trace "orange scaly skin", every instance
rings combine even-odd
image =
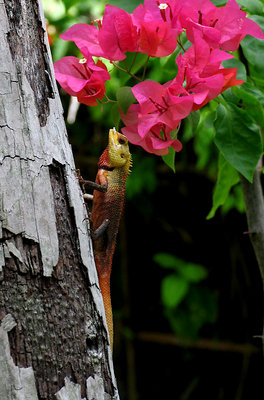
[[[110,292],[110,277],[112,265],[112,261],[116,243],[116,239],[125,199],[125,185],[126,179],[130,171],[131,161],[127,138],[113,129],[109,131],[109,142],[107,147],[101,156],[98,163],[98,172],[96,178],[96,183],[108,188],[105,192],[94,190],[93,195],[93,205],[91,217],[93,228],[95,232],[108,219],[108,224],[106,228],[98,238],[94,238],[93,243],[95,261],[101,290],[103,298],[107,323],[110,337],[111,347],[113,350],[113,327],[112,312]]]

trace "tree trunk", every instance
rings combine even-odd
[[[53,70],[45,28],[45,24],[40,0],[0,0],[0,245],[0,400],[24,400],[50,399],[67,400],[102,400],[118,398],[113,369],[102,300],[99,288],[82,196],[76,176],[72,152],[68,141]]]
[[[241,185],[243,193],[246,209],[247,220],[248,226],[248,232],[254,251],[258,264],[263,288],[264,290],[264,204],[262,187],[261,183],[262,165],[262,158],[259,164],[254,173],[253,182],[251,183],[241,175],[240,176]],[[259,337],[261,338],[262,342],[262,350],[264,355],[264,326],[262,333]]]

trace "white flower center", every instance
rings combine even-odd
[[[87,59],[85,58],[83,58],[79,60],[80,65],[81,64],[85,64],[87,61]]]
[[[164,10],[168,7],[168,4],[166,3],[162,3],[160,4],[159,5],[159,9]]]

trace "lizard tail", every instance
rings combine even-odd
[[[111,304],[110,287],[110,275],[105,275],[107,276],[99,276],[99,283],[102,294],[104,305],[107,324],[109,334],[110,338],[110,343],[112,351],[113,351],[113,323],[112,308]]]

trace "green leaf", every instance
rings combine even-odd
[[[223,205],[222,208],[222,212],[223,214],[227,214],[231,209],[235,209],[240,213],[246,214],[245,213],[245,205],[244,198],[242,190],[241,185],[237,185],[233,187],[231,192],[230,192],[228,197],[226,201]]]
[[[137,6],[141,3],[141,0],[129,0],[131,1],[123,0],[110,0],[107,2],[111,5],[121,8],[129,13],[132,13]]]
[[[186,281],[193,282],[198,282],[203,279],[207,278],[207,271],[204,266],[197,264],[188,262],[173,255],[169,253],[158,253],[154,255],[153,260],[163,268],[168,268],[173,269],[179,273]]]
[[[118,104],[119,106],[126,115],[126,113],[131,104],[133,104],[136,100],[131,90],[131,87],[125,86],[120,88],[119,88],[116,95]]]
[[[189,287],[189,282],[184,279],[173,274],[168,276],[167,276],[162,280],[161,287],[161,297],[163,304],[167,307],[172,308],[177,307],[187,294]]]
[[[175,172],[175,155],[176,151],[170,146],[168,150],[169,150],[168,154],[162,156],[163,161]]]
[[[239,182],[239,176],[237,172],[228,162],[220,152],[219,156],[218,167],[218,175],[216,185],[214,189],[213,198],[213,205],[211,210],[207,217],[207,219],[213,218],[217,209],[225,203],[228,197],[230,191],[233,186]]]
[[[222,95],[224,98],[226,102],[235,104],[235,105],[239,106],[240,100],[235,94],[232,90],[232,88],[229,88],[223,92]]]
[[[201,265],[192,263],[186,263],[186,265],[182,268],[180,270],[182,277],[184,277],[187,281],[197,283],[206,278],[208,275],[207,271],[205,267]]]
[[[198,126],[200,119],[200,110],[196,110],[198,111],[194,111],[189,114],[186,119],[187,119],[190,124],[192,131],[193,135],[194,134]]]
[[[193,147],[197,157],[197,161],[196,165],[199,170],[207,169],[205,170],[210,174],[215,172],[215,152],[217,152],[213,141],[215,134],[214,121],[216,117],[216,113],[211,101],[208,105],[204,106],[200,111],[200,120],[194,136],[194,143]]]
[[[156,253],[153,258],[154,261],[162,267],[165,268],[171,268],[175,270],[178,270],[179,266],[183,268],[186,264],[187,263],[183,260],[177,257],[172,254],[168,253],[164,253],[160,252],[161,253]]]
[[[247,82],[240,86],[234,87],[231,89],[238,99],[242,100],[244,106],[246,106],[246,110],[251,117],[253,118],[256,123],[262,127],[264,127],[264,95],[261,90],[260,90],[255,86]]]
[[[248,115],[247,112],[239,108],[235,105],[231,103],[226,103],[226,105],[219,104],[217,108],[217,116],[215,122],[216,135],[214,141],[219,150],[223,153],[225,159],[247,179],[252,182],[254,171],[262,153],[262,144],[258,126],[256,125]]]
[[[217,6],[224,6],[227,2],[227,0],[212,0],[212,3]]]
[[[264,41],[260,39],[248,35],[242,40],[241,45],[243,53],[249,64],[250,75],[254,78],[261,87],[264,87],[263,71],[264,69],[264,56],[263,58],[264,50]],[[250,19],[254,20],[261,28],[264,32],[264,17],[253,15],[255,16],[250,16]]]
[[[188,292],[187,296],[179,307],[175,309],[167,308],[164,311],[165,315],[168,319],[172,329],[177,335],[184,338],[198,338],[199,330],[205,325],[209,323],[216,323],[218,307],[216,295],[207,288],[199,286],[192,286]]]
[[[264,13],[264,7],[261,1],[259,0],[237,0],[238,4],[244,7],[252,14],[256,14],[260,15]]]

